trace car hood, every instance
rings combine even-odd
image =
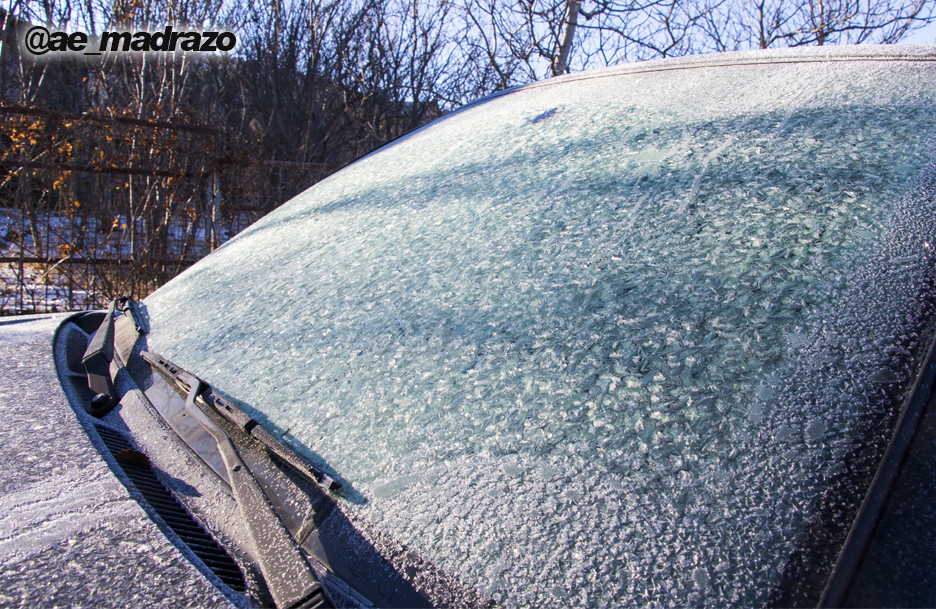
[[[128,491],[124,472],[105,456],[104,446],[95,446],[87,432],[92,418],[77,416],[63,393],[55,368],[52,346],[54,332],[66,315],[41,315],[0,319],[0,410],[3,420],[0,435],[0,603],[5,606],[93,606],[98,607],[165,606],[236,607],[174,546],[141,506],[139,493]]]

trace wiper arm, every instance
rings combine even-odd
[[[196,401],[197,397],[206,403],[211,399],[210,386],[194,375],[174,365],[157,355],[143,351],[141,356],[163,374],[167,374],[186,395],[185,409],[215,440],[227,471],[233,491],[259,559],[261,571],[278,609],[293,609],[329,606],[321,586],[302,552],[279,517],[255,478],[241,458],[228,434],[203,411]]]
[[[145,334],[147,329],[135,302],[128,296],[122,296],[113,300],[102,322],[88,346],[82,358],[82,363],[86,370],[89,388],[94,392],[87,409],[90,414],[99,418],[105,415],[118,403],[119,399],[113,381],[111,367],[114,357],[114,324],[118,314],[122,312],[131,316],[138,334]]]

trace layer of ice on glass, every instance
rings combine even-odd
[[[464,110],[348,168],[279,209],[146,300],[154,348],[255,410],[266,425],[342,475],[362,501],[345,507],[504,606],[607,606],[613,604],[763,604],[816,515],[820,497],[845,474],[841,462],[870,421],[888,421],[905,393],[931,331],[922,322],[933,311],[922,290],[932,284],[936,222],[931,183],[924,179],[936,127],[934,70],[922,64],[857,63],[757,65],[604,76],[558,86],[536,87]]]

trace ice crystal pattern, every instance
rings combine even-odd
[[[465,109],[365,159],[281,207],[147,300],[153,347],[259,412],[264,422],[339,471],[368,502],[351,510],[504,606],[764,604],[852,442],[857,422],[892,417],[928,339],[931,308],[923,289],[932,285],[936,224],[932,183],[925,178],[936,124],[934,71],[926,66],[859,62],[722,67],[670,73],[623,74],[533,88]]]

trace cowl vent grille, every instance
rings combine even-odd
[[[165,523],[221,581],[233,590],[243,593],[245,589],[245,581],[242,573],[232,558],[192,517],[156,476],[144,457],[135,451],[126,438],[118,432],[100,425],[94,426],[109,451],[115,458],[118,464],[147,502]],[[132,458],[135,453],[139,458]]]

